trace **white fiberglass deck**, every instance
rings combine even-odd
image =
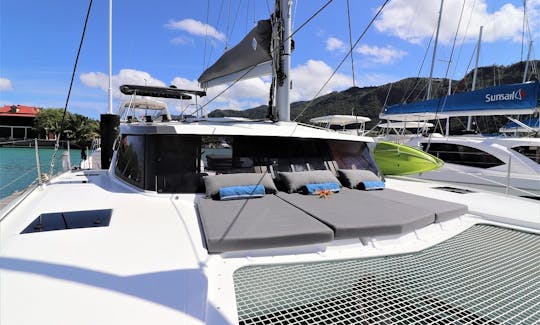
[[[313,263],[254,266],[243,267],[234,273],[235,288],[240,324],[477,324],[539,324],[540,317],[540,235],[484,225],[476,225],[455,237],[418,253],[370,258]]]

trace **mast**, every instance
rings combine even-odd
[[[523,77],[522,83],[523,82],[524,84],[527,80],[527,75],[530,58],[533,41],[531,40],[529,44],[527,58],[525,64],[524,72]]]
[[[444,0],[441,0],[440,8],[437,27],[433,53],[430,72],[428,83],[427,94],[426,99],[431,99],[432,83],[433,72],[436,55],[437,50],[439,33],[441,20],[443,7]]]
[[[482,36],[483,26],[480,26],[479,39],[478,37],[477,50],[475,63],[475,67],[473,75],[472,88],[471,90],[474,91],[476,87],[476,83],[478,66],[479,59],[480,53]]]
[[[478,65],[479,59],[481,46],[481,42],[482,36],[483,26],[480,26],[479,36],[477,46],[477,51],[476,55],[475,66],[473,75],[472,88],[471,90],[474,91],[476,88],[476,84]],[[469,131],[471,130],[472,118],[472,116],[468,116],[467,122],[467,126],[466,130]]]
[[[113,114],[112,103],[112,1],[114,0],[109,0],[109,36],[108,53],[109,63],[108,61],[109,67],[109,75],[108,96],[108,114]]]
[[[280,56],[281,64],[281,74],[276,75],[276,104],[278,119],[280,121],[290,121],[290,105],[289,100],[290,78],[290,65],[291,43],[291,4],[292,0],[276,0],[276,2],[279,6],[280,19],[283,24],[283,30],[281,36],[282,37],[278,51]]]

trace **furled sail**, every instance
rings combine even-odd
[[[539,82],[531,82],[496,86],[468,92],[445,96],[440,98],[424,101],[406,104],[399,104],[386,107],[380,117],[384,119],[393,120],[408,120],[408,117],[417,116],[440,114],[440,117],[459,116],[475,116],[498,115],[521,114],[531,114],[538,110],[539,88]]]
[[[240,43],[226,52],[210,67],[204,71],[198,79],[202,88],[205,88],[240,79],[247,79],[269,74],[271,74],[271,61],[270,46],[272,31],[270,20],[261,20],[254,29],[253,29],[242,39]]]

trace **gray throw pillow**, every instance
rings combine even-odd
[[[334,182],[341,185],[339,181],[330,171],[326,170],[317,170],[313,171],[293,172],[281,172],[277,175],[283,183],[289,193],[294,193],[299,191],[303,187],[307,184],[326,183]]]
[[[353,169],[339,169],[338,171],[340,178],[342,181],[343,185],[349,188],[357,188],[359,184],[365,181],[381,181],[380,177],[376,175],[376,174],[369,170]]]
[[[220,188],[225,187],[251,185],[263,185],[267,194],[272,194],[277,192],[277,189],[272,179],[270,174],[266,173],[265,174],[259,173],[238,173],[234,174],[225,174],[204,176],[204,180],[207,197],[215,198],[219,194]]]

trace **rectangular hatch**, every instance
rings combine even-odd
[[[112,209],[102,209],[100,210],[69,211],[46,213],[41,214],[29,225],[20,234],[59,230],[83,228],[104,227],[109,226],[112,213]]]

